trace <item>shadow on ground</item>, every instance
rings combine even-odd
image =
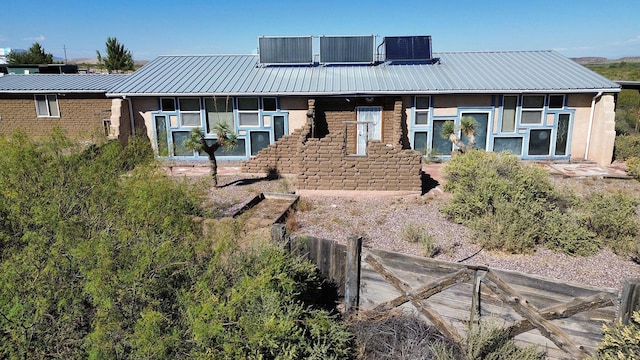
[[[421,172],[421,195],[423,195],[427,193],[431,190],[435,188],[441,184],[430,175],[424,172]]]

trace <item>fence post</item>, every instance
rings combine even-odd
[[[287,251],[290,251],[289,243],[286,239],[286,229],[284,224],[278,223],[276,223],[272,225],[271,232],[271,236],[272,242],[279,245],[283,245]]]
[[[347,245],[345,277],[345,312],[348,313],[357,310],[359,303],[360,271],[362,238],[358,236],[349,236],[347,239]]]
[[[631,279],[625,279],[622,292],[618,318],[621,320],[623,324],[627,324],[632,315],[634,311],[640,310],[640,278],[633,278]]]

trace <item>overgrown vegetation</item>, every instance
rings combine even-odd
[[[117,141],[83,149],[57,132],[44,142],[36,142],[21,134],[1,139],[0,171],[0,358],[119,359],[136,358],[159,359],[187,358],[338,359],[351,357],[352,335],[331,310],[331,301],[318,303],[318,299],[326,299],[323,282],[312,265],[289,256],[276,246],[239,247],[235,240],[240,234],[236,223],[218,226],[204,237],[200,225],[193,219],[203,214],[199,206],[202,197],[183,182],[176,182],[163,176],[149,160],[149,141],[134,142],[124,150]]]
[[[640,358],[640,312],[635,311],[632,316],[627,325],[619,322],[613,325],[603,325],[604,339],[599,345],[593,359],[611,360],[626,359],[636,359]]]
[[[537,245],[542,244],[571,255],[589,255],[606,245],[619,254],[637,257],[640,233],[635,212],[637,202],[622,193],[610,194],[595,193],[583,199],[571,193],[560,193],[552,184],[546,171],[531,164],[524,164],[508,153],[491,153],[475,150],[454,157],[443,169],[446,179],[445,189],[453,194],[453,198],[441,209],[451,220],[467,225],[475,233],[474,238],[487,249],[494,249],[514,253],[532,253]]]
[[[406,313],[399,310],[390,312],[361,312],[357,317],[350,319],[351,329],[357,336],[356,340],[358,347],[358,358],[370,360],[414,359],[455,360],[484,360],[488,359],[521,360],[544,359],[544,354],[538,353],[534,347],[519,348],[508,335],[505,329],[497,326],[489,321],[483,321],[479,324],[474,324],[468,329],[467,336],[463,343],[453,342],[445,338],[431,326],[427,325],[419,315]]]

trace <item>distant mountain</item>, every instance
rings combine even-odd
[[[97,65],[98,63],[97,59],[95,58],[74,58],[72,59],[68,59],[68,63],[71,64],[78,64]],[[142,66],[149,62],[146,60],[134,60],[134,65],[137,66]]]
[[[588,64],[600,64],[624,62],[640,62],[640,57],[625,57],[617,59],[609,59],[602,57],[579,57],[575,58],[570,58],[578,63],[583,65]]]

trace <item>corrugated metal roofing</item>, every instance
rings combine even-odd
[[[619,91],[619,85],[553,51],[513,51],[509,52],[455,52],[433,53],[441,61],[435,64],[415,63],[394,64],[386,63],[373,66],[260,66],[258,55],[164,56],[155,59],[108,91],[109,96],[135,96],[192,95],[197,96],[220,95],[325,95],[370,94],[503,93],[516,92],[569,92]]]
[[[10,75],[0,76],[0,93],[35,93],[52,92],[75,93],[97,93],[106,92],[111,87],[120,82],[130,75],[122,74],[31,74],[29,75]]]

